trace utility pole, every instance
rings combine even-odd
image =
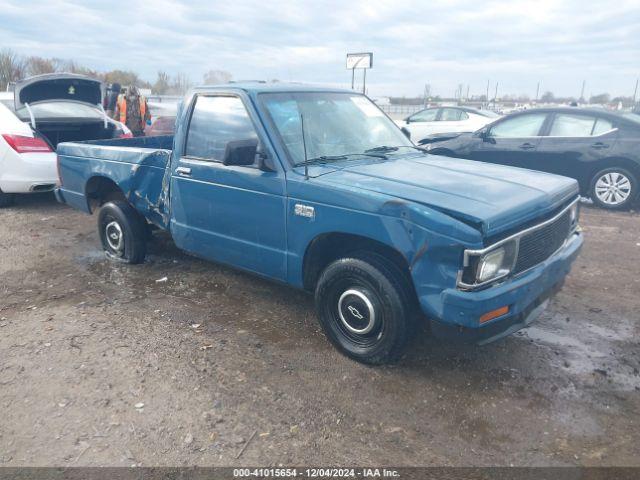
[[[430,84],[425,84],[424,91],[424,105],[425,109],[427,107],[428,99],[430,96]]]
[[[366,94],[366,72],[367,68],[363,69],[363,88],[362,93],[365,94]]]
[[[580,101],[584,103],[585,99],[584,98],[584,94],[586,82],[586,80],[583,80],[582,85],[581,94],[579,100]]]
[[[487,82],[486,93],[485,99],[486,105],[488,108],[489,98],[489,94],[490,80],[488,78]]]
[[[498,89],[498,82],[496,82],[494,98],[493,100],[494,106],[495,107],[497,99]]]
[[[640,79],[637,79],[636,82],[633,97],[633,103],[634,107],[635,107],[637,96],[638,88]]]
[[[471,85],[467,84],[467,88],[465,100],[466,99],[468,102],[469,98],[469,94],[470,86]]]
[[[536,91],[535,99],[535,103],[537,103],[539,96],[540,83],[538,80]]]

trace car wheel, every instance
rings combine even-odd
[[[135,264],[143,262],[146,254],[146,247],[147,235],[145,221],[126,201],[106,202],[101,208],[98,215],[98,229],[102,245],[109,258]]]
[[[635,176],[626,169],[617,167],[612,167],[600,171],[596,173],[591,182],[590,197],[595,204],[602,208],[609,209],[623,209],[628,207],[638,195],[638,184]]]
[[[10,194],[0,191],[0,208],[8,207],[14,204],[15,200],[15,194]]]
[[[321,327],[334,346],[349,357],[360,362],[377,365],[391,362],[397,359],[403,352],[414,323],[413,315],[414,303],[409,283],[396,266],[380,255],[369,253],[360,253],[333,261],[322,273],[316,287],[315,296],[316,309]]]

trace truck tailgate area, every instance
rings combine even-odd
[[[68,143],[61,143],[58,147],[58,165],[61,185],[57,192],[59,200],[83,211],[91,213],[90,197],[88,193],[97,182],[112,182],[121,190],[132,205],[151,222],[162,228],[166,228],[167,223],[165,204],[168,188],[168,180],[165,176],[166,167],[171,156],[173,136],[157,136]]]

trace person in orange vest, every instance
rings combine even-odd
[[[126,125],[131,131],[134,136],[144,136],[144,127],[151,119],[146,98],[140,94],[137,88],[133,85],[128,87],[126,93],[119,95],[117,100],[115,114],[115,119]]]

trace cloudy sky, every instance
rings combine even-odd
[[[428,82],[433,94],[452,96],[459,84],[470,85],[470,93],[484,93],[488,79],[493,87],[498,80],[500,93],[535,95],[536,83],[541,80],[541,91],[551,90],[558,95],[579,95],[583,78],[587,80],[586,95],[604,92],[631,95],[640,70],[640,0],[501,0],[403,0],[282,1],[278,0],[185,1],[155,0],[132,1],[0,0],[0,46],[22,54],[73,59],[99,71],[117,68],[134,70],[152,82],[158,70],[188,75],[196,84],[209,69],[229,70],[235,79],[276,79],[350,86],[350,74],[345,67],[345,52],[374,51],[374,68],[367,74],[370,95],[419,95]]]

